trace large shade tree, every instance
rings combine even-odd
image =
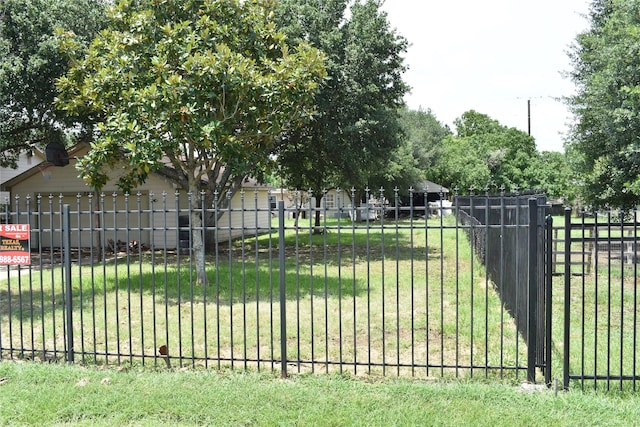
[[[533,188],[543,190],[549,198],[553,198],[560,199],[566,202],[573,202],[577,195],[576,189],[578,186],[578,181],[572,169],[573,157],[570,153],[566,153],[554,151],[542,151],[536,160],[527,168],[528,176],[533,177],[532,184]]]
[[[95,39],[86,57],[77,59],[69,73],[57,83],[61,92],[59,105],[71,114],[93,114],[100,125],[100,135],[88,154],[78,162],[79,173],[89,184],[99,189],[114,175],[123,190],[129,191],[145,181],[150,173],[170,165],[176,186],[190,192],[194,206],[199,205],[201,190],[205,190],[205,202],[208,207],[217,193],[221,201],[230,199],[248,175],[258,176],[266,170],[275,136],[309,119],[318,82],[325,76],[322,53],[302,41],[293,46],[277,28],[273,19],[274,2],[269,0],[121,0],[111,12],[111,25]],[[192,239],[199,283],[206,283],[200,216],[194,213],[191,219],[194,230]],[[69,38],[69,51],[73,52],[73,38]]]
[[[593,0],[589,14],[590,28],[577,36],[570,53],[573,64],[573,69],[570,76],[576,85],[576,94],[567,100],[575,118],[568,147],[576,152],[585,202],[596,207],[613,207],[630,208],[640,203],[640,45],[638,39],[640,32],[640,0]]]
[[[77,115],[74,120],[69,120],[54,107],[54,100],[56,95],[55,80],[68,70],[70,61],[59,53],[59,40],[56,36],[57,29],[62,28],[75,33],[79,55],[103,26],[105,21],[105,1],[97,0],[1,0],[0,5],[0,167],[15,167],[18,155],[24,151],[30,152],[34,148],[43,148],[49,143],[72,144],[78,140],[92,138],[91,120]]]
[[[397,187],[401,194],[408,194],[410,187],[421,192],[424,188],[420,186],[426,180],[433,179],[432,172],[439,162],[441,157],[443,140],[452,133],[450,129],[438,121],[434,113],[430,110],[401,108],[399,118],[402,139],[400,145],[385,159],[386,163],[384,167],[371,175],[370,184],[373,188],[383,188],[389,195]]]
[[[372,0],[281,0],[278,10],[278,21],[291,40],[308,40],[326,53],[328,78],[323,82],[316,100],[317,110],[313,120],[304,127],[288,133],[282,138],[277,153],[282,175],[290,187],[313,191],[314,195],[320,195],[324,189],[336,187],[363,189],[369,182],[371,176],[386,167],[391,154],[401,143],[401,130],[398,121],[398,109],[402,104],[402,98],[408,88],[401,78],[405,69],[402,56],[407,47],[407,41],[391,28],[386,15],[380,8],[380,2]],[[320,207],[320,196],[315,201]]]
[[[485,114],[470,110],[455,120],[456,134],[449,136],[444,139],[440,161],[434,171],[434,178],[442,185],[452,188],[456,187],[462,192],[466,192],[470,189],[479,190],[488,189],[494,191],[501,189],[510,191],[518,187],[529,189],[537,186],[538,180],[530,166],[536,162],[538,157],[534,139],[523,131],[505,126]]]

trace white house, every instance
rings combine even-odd
[[[30,222],[32,230],[32,246],[55,247],[60,245],[61,233],[54,231],[60,229],[62,207],[66,204],[71,205],[71,229],[82,232],[71,233],[72,247],[89,247],[97,236],[89,230],[99,228],[105,233],[102,238],[125,242],[135,240],[143,244],[173,248],[177,248],[182,223],[189,214],[189,199],[185,191],[178,191],[175,184],[160,174],[151,174],[146,182],[127,196],[116,187],[115,180],[108,182],[99,195],[93,191],[78,175],[74,159],[83,156],[88,150],[88,145],[80,145],[69,150],[70,165],[62,167],[52,166],[39,151],[31,160],[31,164],[22,162],[23,168],[11,174],[6,169],[2,169],[2,190],[10,196],[10,211],[19,213],[18,217],[9,218],[14,222]],[[218,238],[223,241],[244,234],[254,234],[269,228],[271,219],[268,211],[270,187],[248,180],[243,183],[243,190],[234,195],[229,207],[220,210]],[[190,207],[196,210],[201,206]]]

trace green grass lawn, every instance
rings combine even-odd
[[[471,426],[628,426],[637,424],[640,411],[640,400],[635,394],[582,392],[574,391],[554,393],[555,390],[525,391],[516,384],[501,384],[462,380],[434,381],[395,379],[361,380],[345,375],[297,375],[285,380],[271,373],[188,370],[158,371],[147,369],[122,369],[11,362],[0,362],[0,425],[18,425],[155,426],[159,425],[184,426],[207,425],[217,426],[284,425],[351,426],[410,426],[414,425]]]
[[[615,247],[615,239],[623,235],[628,237],[637,231],[631,226],[621,230],[619,225],[606,226],[606,218],[599,218],[599,251],[595,251],[593,241],[574,242],[571,247],[572,257],[571,273],[569,277],[570,327],[570,374],[583,372],[588,376],[598,375],[604,378],[596,383],[593,379],[576,379],[573,384],[591,388],[638,388],[638,383],[631,381],[607,380],[606,377],[637,376],[640,371],[640,339],[637,335],[640,319],[640,309],[638,305],[638,264],[625,262],[619,243]],[[554,376],[562,376],[564,344],[563,332],[565,317],[564,309],[565,299],[565,275],[558,275],[553,277],[553,306]],[[588,227],[595,222],[593,218],[572,218],[572,222],[578,224],[570,233],[575,238],[591,238],[595,236]],[[555,235],[555,249],[564,251],[564,229],[560,228]],[[554,217],[554,227],[564,227],[564,217]],[[564,272],[564,264],[557,266],[559,272]],[[611,252],[609,248],[609,241],[613,242]],[[565,256],[559,255],[559,261],[563,261]]]
[[[454,218],[446,218],[440,229],[440,220],[428,220],[428,230],[410,225],[424,225],[424,220],[401,221],[399,226],[382,229],[351,228],[349,220],[331,220],[326,234],[310,235],[305,227],[287,230],[286,271],[287,354],[289,373],[350,373],[370,381],[383,375],[425,379],[442,378],[487,378],[507,381],[522,381],[523,371],[499,368],[526,365],[526,348],[479,261],[474,258],[463,230],[455,227]],[[280,368],[280,340],[277,240],[269,235],[221,245],[219,252],[208,255],[209,286],[195,286],[191,280],[194,274],[190,258],[160,253],[123,256],[90,266],[87,262],[73,266],[74,344],[77,363],[167,369],[158,349],[167,344],[173,368],[234,368],[267,371]],[[634,273],[613,263],[599,264],[592,274],[571,276],[571,369],[589,372],[631,373],[640,363],[635,333],[638,317]],[[56,268],[0,282],[0,341],[5,357],[50,360],[53,348],[59,361],[63,359],[65,318],[62,309],[62,272]],[[553,378],[562,378],[564,302],[564,277],[555,275],[553,289]],[[623,388],[634,386],[627,381]]]
[[[290,222],[286,237],[286,276],[287,356],[293,372],[350,372],[358,375],[375,373],[416,376],[424,378],[446,376],[514,377],[526,362],[526,347],[516,332],[515,325],[493,289],[480,262],[474,260],[464,230],[455,227],[454,217],[447,217],[442,225],[439,219],[404,220],[385,229],[353,228],[347,219],[326,221],[327,233],[311,235],[305,225],[296,231]],[[268,235],[222,244],[217,252],[207,255],[209,286],[194,285],[191,259],[162,253],[124,256],[90,266],[88,262],[73,267],[73,325],[76,360],[84,362],[165,365],[157,356],[159,347],[166,344],[174,366],[241,367],[273,369],[280,358],[280,309],[277,237]],[[64,349],[64,318],[61,273],[58,269],[23,277],[22,281],[0,281],[0,338],[2,347]],[[18,353],[18,357],[43,358],[41,351]]]

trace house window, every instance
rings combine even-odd
[[[335,194],[326,194],[325,197],[325,207],[328,209],[333,209],[336,207],[335,198]]]
[[[270,195],[269,198],[269,202],[270,208],[271,210],[275,210],[277,207],[277,200],[276,196],[272,195]]]

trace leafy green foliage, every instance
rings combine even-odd
[[[578,195],[576,189],[576,182],[571,165],[571,154],[551,151],[543,151],[537,157],[537,161],[533,162],[527,169],[526,173],[533,178],[534,187],[545,191],[546,195],[550,198],[555,198],[562,199],[568,202],[574,202]]]
[[[48,142],[72,143],[78,140],[91,138],[91,121],[86,117],[79,116],[73,121],[66,120],[54,106],[54,100],[56,95],[55,80],[68,70],[70,60],[59,53],[60,40],[55,36],[57,28],[61,28],[75,35],[76,47],[79,55],[103,26],[104,18],[104,0],[3,0],[0,4],[0,80],[0,167],[14,166],[19,152],[36,147],[44,147]]]
[[[240,0],[121,0],[110,12],[111,25],[96,38],[85,58],[76,60],[69,73],[57,82],[60,93],[59,105],[71,115],[90,115],[99,121],[100,136],[93,144],[89,153],[78,162],[81,177],[98,190],[112,178],[123,191],[130,191],[146,181],[151,172],[161,172],[180,188],[189,191],[194,203],[199,203],[200,191],[205,190],[205,203],[208,207],[216,196],[225,204],[237,192],[248,175],[260,179],[270,165],[269,154],[277,135],[308,120],[319,81],[325,76],[322,53],[303,42],[291,47],[283,33],[278,31],[273,20],[273,2],[269,0],[244,1]],[[195,254],[198,284],[205,284],[204,244],[200,233],[193,231],[192,246]],[[191,214],[194,230],[211,219]],[[70,39],[70,53],[76,52]]]
[[[640,114],[640,26],[640,2],[635,0],[593,0],[589,16],[591,26],[587,31],[578,35],[571,51],[573,70],[570,75],[577,87],[577,94],[567,99],[575,117],[571,138],[568,146],[578,154],[577,170],[581,174],[583,186],[582,191],[586,203],[598,207],[607,206],[629,208],[640,202]]]
[[[451,132],[448,127],[441,124],[430,110],[413,110],[401,108],[399,118],[402,134],[402,138],[400,146],[390,154],[383,168],[373,173],[370,179],[370,184],[374,189],[383,188],[390,195],[396,186],[403,194],[413,187],[417,190],[423,190],[415,187],[427,179],[432,179],[433,170],[437,165],[440,159],[443,141]]]
[[[451,188],[456,187],[463,193],[471,189],[480,190],[488,189],[494,191],[500,189],[513,190],[517,187],[529,189],[535,187],[538,181],[529,166],[536,161],[538,155],[533,138],[520,130],[504,126],[484,114],[472,110],[465,113],[455,121],[456,133],[444,139],[442,155],[434,172],[434,178],[438,183]]]
[[[327,66],[328,78],[323,82],[316,100],[317,112],[307,126],[284,135],[277,151],[283,177],[291,188],[312,189],[315,194],[321,194],[323,189],[332,187],[363,188],[374,174],[386,168],[390,155],[400,144],[400,129],[397,112],[407,88],[401,77],[404,67],[401,55],[406,50],[407,41],[391,29],[385,13],[381,11],[377,1],[315,0],[282,0],[278,9],[278,22],[291,40],[308,40],[327,54]]]
[[[248,174],[257,175],[264,171],[275,135],[310,118],[313,99],[318,83],[324,76],[323,55],[304,42],[292,48],[274,24],[272,1],[168,0],[143,0],[139,1],[121,1],[111,12],[111,26],[100,34],[92,45],[86,58],[78,61],[67,75],[57,83],[61,92],[59,105],[71,114],[92,114],[100,121],[100,136],[87,156],[79,162],[80,175],[92,186],[101,189],[110,178],[110,169],[118,166],[118,186],[128,191],[144,182],[151,172],[161,170],[169,162],[175,172],[171,177],[180,187],[197,193],[203,180],[207,182],[210,190],[218,188],[221,198],[227,190],[233,193]]]

